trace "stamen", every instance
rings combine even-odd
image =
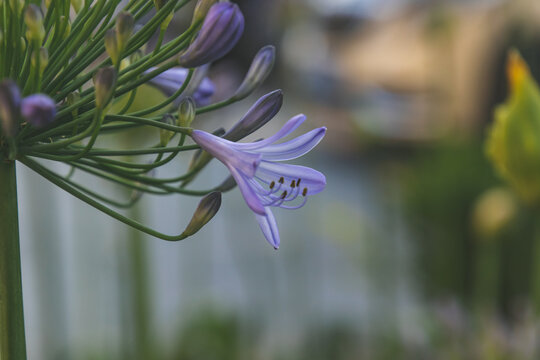
[[[298,209],[302,207],[306,204],[307,200],[307,197],[304,197],[302,203],[299,204],[295,206],[280,205],[279,207],[282,208],[291,210]]]
[[[276,182],[272,181],[269,186],[270,189],[273,189],[274,185],[275,187],[275,183]]]
[[[280,177],[279,181],[277,181],[281,184],[285,183],[284,182],[284,177]]]
[[[307,191],[308,191],[307,187],[305,187],[302,192],[302,196],[306,197],[305,196],[307,195]]]
[[[290,187],[293,188],[295,188],[295,180],[292,180]]]

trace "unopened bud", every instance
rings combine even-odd
[[[45,31],[43,25],[43,15],[40,8],[33,4],[29,4],[26,8],[24,16],[24,20],[27,27],[26,37],[30,40],[34,40],[40,43],[43,39],[45,35]]]
[[[212,62],[224,56],[235,46],[243,32],[244,26],[244,18],[240,10],[236,4],[225,2],[221,2],[214,5],[210,8],[199,33],[187,49],[179,57],[179,64],[186,68],[197,67]]]
[[[61,35],[62,40],[66,39],[70,33],[71,31],[71,23],[69,17],[61,16],[60,19],[62,26],[63,31]]]
[[[192,24],[197,23],[195,22],[201,21],[205,18],[209,10],[217,1],[218,0],[198,0],[198,1],[195,7],[192,20]]]
[[[167,145],[172,138],[174,136],[175,132],[170,130],[160,128],[160,145],[163,147],[167,146]],[[174,125],[174,118],[169,114],[165,114],[162,119],[162,122],[169,125]]]
[[[10,0],[9,3],[12,10],[15,13],[19,16],[24,7],[24,0]]]
[[[76,103],[81,99],[80,94],[78,91],[74,91],[74,92],[69,93],[66,98],[66,102],[68,106],[70,106]],[[74,118],[75,117],[78,115],[78,109],[74,109],[72,112]]]
[[[105,48],[113,64],[115,65],[119,62],[120,53],[118,45],[116,33],[114,29],[108,29],[104,37],[105,47]]]
[[[196,107],[194,102],[191,97],[184,97],[180,102],[178,110],[178,114],[177,125],[181,127],[190,127],[193,120],[194,120],[196,113]]]
[[[199,203],[198,207],[196,209],[190,222],[187,226],[182,235],[186,237],[194,234],[200,230],[203,226],[211,220],[218,211],[220,207],[221,203],[221,192],[212,192],[204,197]]]
[[[275,47],[270,45],[264,47],[256,54],[246,75],[243,81],[235,93],[233,97],[237,99],[243,99],[253,92],[257,87],[261,85],[270,73],[274,65],[275,59]]]
[[[234,124],[232,128],[225,133],[224,138],[235,142],[252,133],[264,125],[278,113],[283,103],[283,95],[281,90],[276,90],[265,95],[258,99],[240,120]]]
[[[20,91],[16,83],[10,80],[5,80],[0,83],[0,118],[2,130],[4,135],[9,137],[13,137],[17,134],[18,130],[19,116],[21,99],[20,95]]]
[[[118,47],[121,52],[126,48],[127,43],[131,36],[134,26],[134,18],[130,13],[126,12],[120,12],[117,17],[116,24],[116,35],[117,43]]]
[[[21,105],[21,113],[27,122],[37,127],[42,127],[51,123],[56,115],[56,106],[53,100],[49,96],[42,94],[33,94],[23,99]]]
[[[48,64],[49,59],[48,55],[48,51],[46,48],[42,47],[38,50],[38,52],[37,56],[39,57],[39,69],[38,69],[40,74],[44,74],[43,73],[45,69]],[[34,67],[37,66],[36,61],[37,60],[35,56],[33,56],[32,59],[32,64]]]
[[[93,78],[95,90],[95,100],[97,108],[102,109],[109,103],[113,96],[116,84],[117,76],[115,69],[112,67],[104,67],[99,69],[96,73]]]

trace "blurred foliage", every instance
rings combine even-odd
[[[510,95],[506,103],[497,108],[495,114],[495,122],[492,127],[486,142],[486,150],[495,168],[511,185],[524,201],[530,204],[536,204],[540,199],[540,147],[540,90],[532,77],[526,64],[518,53],[514,51],[510,54],[507,71],[510,85]]]
[[[240,356],[242,349],[240,341],[240,329],[238,319],[232,315],[214,311],[215,310],[206,310],[197,314],[188,322],[182,331],[173,358],[180,360],[237,360],[241,358]]]
[[[481,145],[474,142],[450,142],[436,147],[430,151],[423,151],[413,160],[405,182],[405,213],[409,219],[418,258],[417,267],[418,277],[428,299],[433,300],[455,296],[461,301],[471,307],[495,306],[504,313],[510,314],[516,302],[527,296],[530,291],[530,276],[534,228],[534,213],[516,203],[515,213],[499,231],[487,238],[474,227],[477,216],[499,216],[496,212],[478,215],[478,201],[491,189],[499,183],[484,155]]]

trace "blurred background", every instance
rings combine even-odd
[[[215,102],[225,98],[239,84],[257,50],[268,43],[277,46],[277,64],[264,89],[225,110],[198,117],[196,126],[204,129],[229,128],[262,94],[281,87],[286,100],[280,114],[252,138],[267,137],[296,113],[306,113],[308,120],[302,130],[327,125],[328,135],[316,149],[298,162],[326,173],[328,188],[298,211],[275,210],[283,243],[277,252],[268,245],[237,189],[224,195],[221,211],[199,234],[179,243],[167,243],[136,232],[70,197],[22,166],[18,170],[25,318],[30,359],[132,359],[239,360],[474,359],[539,359],[540,355],[537,277],[534,242],[540,240],[539,211],[525,207],[497,176],[485,157],[484,140],[496,106],[506,98],[505,62],[509,48],[518,48],[534,73],[540,75],[540,2],[533,0],[383,0],[237,0],[246,18],[246,29],[240,42],[228,56],[213,65],[209,75],[216,85]],[[198,199],[175,197],[156,198],[148,196],[128,214],[167,233],[177,233],[191,215]],[[197,187],[213,186],[228,173],[222,165],[214,161],[198,180]],[[186,10],[177,16],[168,32],[170,37],[189,23],[191,12]],[[160,172],[165,177],[176,175],[187,166],[188,159],[180,159]],[[98,180],[87,180],[118,197],[123,191]]]

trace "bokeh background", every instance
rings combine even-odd
[[[237,0],[246,18],[246,31],[235,50],[212,66],[210,77],[218,87],[214,100],[223,99],[239,84],[255,52],[266,43],[277,47],[277,64],[265,87],[249,98],[220,112],[198,117],[195,126],[205,129],[231,126],[261,94],[281,87],[286,102],[277,117],[253,136],[252,140],[274,133],[288,118],[302,111],[309,118],[302,130],[327,125],[328,135],[318,147],[300,161],[327,174],[327,189],[298,211],[275,211],[283,246],[276,252],[267,243],[237,189],[224,195],[221,211],[200,233],[179,243],[166,243],[131,230],[64,193],[22,166],[18,170],[25,318],[30,359],[333,360],[386,359],[540,359],[539,320],[534,290],[539,282],[534,242],[539,241],[538,211],[524,206],[497,176],[485,156],[484,143],[495,105],[504,101],[507,93],[505,65],[508,49],[517,47],[535,74],[540,74],[540,3],[535,0],[482,1],[404,0]],[[179,197],[154,198],[148,195],[128,214],[167,233],[177,233],[190,217],[198,199]],[[222,165],[214,161],[198,180],[201,188],[214,184],[228,173]],[[185,10],[173,21],[168,37],[185,28],[191,13]],[[188,159],[180,159],[159,174],[171,177],[187,166]],[[119,197],[127,194],[108,184],[93,179],[93,185]],[[139,133],[120,141],[130,141],[157,135]]]

